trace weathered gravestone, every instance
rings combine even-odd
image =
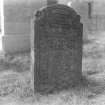
[[[83,28],[81,23],[80,22],[80,17],[73,9],[69,7],[64,5],[57,4],[55,5],[49,6],[38,11],[36,14],[34,29],[35,34],[34,35],[34,44],[35,48],[34,49],[35,53],[34,58],[35,56],[35,61],[34,65],[35,65],[34,69],[35,83],[35,90],[41,92],[39,91],[44,91],[48,89],[55,88],[61,88],[71,86],[78,82],[81,78],[82,72],[82,30]]]

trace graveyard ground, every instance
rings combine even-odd
[[[25,53],[12,55],[6,55],[6,57],[5,58],[1,57],[0,60],[0,105],[105,105],[105,33],[96,33],[98,34],[90,35],[89,34],[89,39],[84,41],[83,52],[83,74],[84,80],[76,87],[72,89],[66,90],[64,90],[58,93],[56,92],[53,94],[48,95],[44,95],[36,94],[33,96],[33,92],[30,81],[31,80],[30,63],[30,55],[29,53]]]

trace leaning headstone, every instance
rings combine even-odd
[[[73,9],[69,7],[64,5],[57,4],[55,5],[49,6],[38,11],[37,11],[34,23],[34,61],[34,72],[35,86],[35,90],[38,92],[44,92],[53,88],[57,89],[70,87],[77,83],[81,79],[82,73],[82,36],[83,28],[81,23],[80,22],[80,17]]]

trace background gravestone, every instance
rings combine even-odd
[[[35,90],[41,92],[39,91],[44,91],[48,89],[48,90],[52,88],[61,88],[68,87],[72,86],[77,83],[82,76],[82,30],[83,28],[81,23],[80,22],[80,16],[71,8],[67,6],[63,5],[56,4],[56,5],[49,6],[38,11],[37,10],[34,26],[34,51],[35,51],[34,55],[35,59],[34,66],[35,75],[34,73],[35,85]]]

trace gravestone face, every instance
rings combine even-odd
[[[60,5],[58,4],[56,5],[55,5],[44,8],[36,13],[35,23],[34,28],[35,33],[34,36],[34,49],[35,53],[34,57],[35,57],[34,69],[35,83],[35,87],[36,91],[44,91],[48,89],[55,88],[61,88],[71,86],[78,82],[78,80],[81,78],[82,72],[82,30],[83,28],[81,23],[80,22],[80,16],[71,8],[64,5]]]

